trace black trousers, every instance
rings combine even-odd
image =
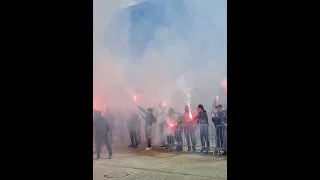
[[[134,147],[134,145],[138,146],[139,144],[137,132],[132,130],[129,130],[130,137],[131,141],[131,145],[133,145]]]
[[[105,144],[105,146],[106,146],[109,153],[109,157],[110,156],[112,155],[112,150],[111,145],[109,140],[109,136],[108,133],[105,133],[101,134],[96,134],[96,147],[97,157],[100,157],[102,145]]]
[[[167,135],[167,141],[168,145],[174,145],[174,136],[172,135]]]
[[[113,132],[112,134],[113,130],[111,127],[109,130],[109,141],[112,146],[113,142]]]
[[[216,143],[217,148],[223,148],[223,143],[224,143],[223,139],[224,141],[223,136],[223,128],[221,126],[217,126],[216,129],[217,143],[216,141],[217,145]]]
[[[151,147],[152,137],[152,125],[146,125],[145,129],[147,141],[148,143],[148,147],[150,148]]]
[[[147,139],[148,145],[148,147],[151,148],[151,143],[152,139],[150,138]]]

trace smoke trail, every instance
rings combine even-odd
[[[127,111],[137,110],[132,95],[138,94],[138,104],[145,108],[153,106],[161,101],[165,101],[167,106],[182,110],[186,104],[194,108],[198,104],[203,104],[205,108],[209,109],[214,99],[218,94],[221,98],[221,81],[225,78],[227,70],[226,65],[227,54],[226,47],[226,0],[217,0],[213,1],[205,0],[198,1],[192,0],[151,0],[147,1],[127,0],[94,0],[93,19],[93,69],[93,85],[96,107],[103,110],[104,104],[114,110],[120,108],[125,115]],[[184,85],[178,84],[184,79]]]

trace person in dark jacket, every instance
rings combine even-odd
[[[196,120],[191,117],[195,117],[194,113],[190,111],[189,106],[186,105],[185,107],[185,111],[182,116],[183,116],[183,122],[184,132],[188,147],[188,152],[192,151],[191,150],[191,143],[192,145],[192,149],[194,153],[196,150],[195,145],[196,147],[196,138],[195,134],[196,128],[196,124],[197,124]],[[191,138],[191,142],[190,144],[190,140]]]
[[[112,133],[115,128],[115,121],[114,116],[111,112],[109,108],[106,108],[105,112],[103,116],[108,120],[109,126],[109,135],[110,143],[112,146],[113,142],[113,133]]]
[[[153,112],[152,108],[148,108],[147,111],[142,108],[139,105],[138,107],[143,114],[141,114],[142,117],[145,121],[145,132],[148,144],[148,147],[144,150],[149,150],[151,149],[152,135],[152,124],[156,122],[156,120],[155,115],[154,117],[152,110]]]
[[[131,147],[138,148],[139,144],[138,135],[137,133],[139,132],[140,124],[139,117],[138,119],[138,114],[134,113],[133,112],[130,118],[129,117],[128,126],[131,141],[131,145],[128,147]]]
[[[197,110],[198,110],[198,114],[195,118],[197,119],[197,124],[201,125],[200,126],[200,136],[202,147],[201,151],[199,152],[203,153],[205,150],[207,154],[208,153],[210,148],[209,137],[209,129],[208,124],[209,126],[207,113],[204,109],[202,104],[199,104]],[[206,145],[207,147],[204,146]]]
[[[216,137],[217,135],[216,142],[216,147],[219,149],[223,149],[225,156],[227,152],[226,148],[227,142],[226,135],[227,117],[227,111],[222,109],[222,105],[220,104],[215,107],[215,108],[217,112],[213,114],[212,115],[212,120],[216,129]],[[217,152],[218,151],[214,152],[217,153]]]
[[[96,149],[97,155],[96,159],[99,160],[100,158],[101,150],[103,142],[104,143],[109,153],[109,157],[107,158],[111,159],[112,157],[112,152],[111,145],[109,141],[109,125],[107,121],[108,120],[101,116],[101,112],[100,111],[96,111],[93,123],[93,129],[95,133],[96,145]]]

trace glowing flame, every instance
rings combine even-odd
[[[220,104],[219,96],[217,96],[216,99],[216,105]]]
[[[169,125],[172,127],[177,125],[177,123],[170,123]]]
[[[189,118],[192,119],[193,117],[192,116],[191,109],[189,112]]]
[[[137,102],[137,98],[135,94],[133,94],[133,98],[135,102]]]

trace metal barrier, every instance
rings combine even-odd
[[[215,126],[210,124],[191,124],[189,125],[185,124],[181,124],[176,126],[171,127],[169,126],[165,128],[172,128],[173,133],[166,134],[167,148],[168,151],[177,150],[183,150],[179,147],[187,147],[191,151],[195,150],[196,151],[212,151],[218,155],[223,151],[227,151],[227,128],[226,124],[222,125]],[[144,143],[146,142],[146,138],[143,126],[145,125],[141,124],[140,133],[140,142]],[[168,131],[164,130],[165,131],[161,133],[165,133]]]
[[[191,151],[192,151],[194,147],[196,150],[205,151],[209,151],[213,150],[214,154],[220,154],[222,150],[223,151],[227,151],[227,129],[225,125],[220,125],[215,127],[214,125],[205,124],[197,125],[187,125],[183,124],[179,126],[182,131],[182,144],[180,145],[187,147]],[[177,131],[179,131],[179,127],[178,128],[177,126]],[[175,138],[178,140],[180,139]]]

